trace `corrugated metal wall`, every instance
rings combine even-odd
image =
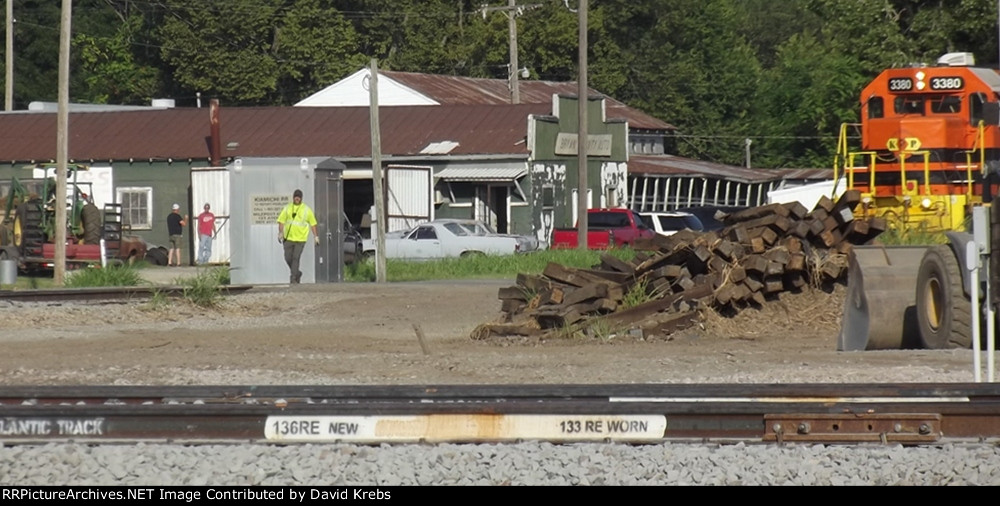
[[[212,252],[209,260],[209,264],[226,264],[230,263],[231,250],[230,191],[229,170],[224,167],[201,167],[192,169],[191,175],[192,203],[193,210],[191,232],[194,239],[195,259],[200,248],[200,241],[197,216],[203,211],[204,204],[210,204],[212,213],[216,216],[215,226],[217,231],[212,243]]]
[[[434,219],[434,214],[432,192],[432,167],[426,166],[388,165],[385,171],[386,188],[387,198],[386,205],[388,209],[386,231],[406,230],[420,223]]]

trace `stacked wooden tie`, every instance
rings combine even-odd
[[[661,236],[635,243],[636,256],[627,263],[608,253],[602,254],[600,264],[590,269],[578,269],[550,263],[540,275],[519,275],[514,286],[498,290],[505,323],[481,325],[472,336],[530,335],[534,336],[583,330],[600,322],[602,329],[637,329],[666,335],[698,321],[704,308],[737,310],[774,301],[780,293],[843,280],[847,270],[847,254],[853,245],[869,243],[887,228],[884,218],[856,219],[854,211],[861,199],[859,191],[845,191],[836,201],[823,196],[811,211],[798,202],[757,206],[721,218],[726,227],[714,232],[681,231],[671,236]]]

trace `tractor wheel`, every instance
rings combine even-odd
[[[964,294],[962,275],[957,259],[948,245],[937,245],[929,248],[922,259],[917,278],[916,301],[917,317],[921,343],[927,349],[967,348],[971,347],[971,323],[972,319],[971,302]]]
[[[82,209],[81,214],[81,218],[83,229],[83,240],[84,244],[99,244],[102,232],[101,213],[96,205],[88,203]]]
[[[43,208],[40,199],[35,199],[19,205],[15,213],[13,232],[13,243],[24,256],[42,256],[42,246],[46,241],[46,235],[44,231],[42,221]]]

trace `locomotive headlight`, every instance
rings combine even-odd
[[[922,90],[926,87],[926,83],[924,81],[926,74],[922,71],[918,71],[915,75],[917,81],[916,84],[916,90]]]
[[[917,80],[922,81],[926,76],[926,74],[922,71],[918,71],[915,75],[915,76]]]
[[[932,205],[932,201],[928,198],[924,198],[921,202],[921,207],[925,209],[930,209]]]
[[[921,81],[917,81],[916,86],[917,90],[924,90],[924,89],[926,86],[925,82]]]

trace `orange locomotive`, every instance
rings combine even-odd
[[[857,214],[885,217],[890,227],[903,231],[917,229],[929,231],[964,230],[971,207],[992,199],[996,182],[1000,181],[1000,103],[1000,75],[993,69],[973,67],[972,54],[952,53],[942,57],[936,66],[915,66],[885,70],[865,87],[861,95],[861,150],[851,150],[848,146],[848,133],[853,125],[842,125],[834,167],[835,179],[846,178],[847,188],[860,190],[863,204],[857,207]]]

